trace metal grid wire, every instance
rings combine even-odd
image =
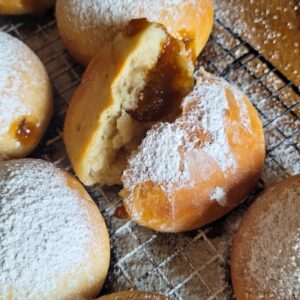
[[[177,299],[188,300],[212,299],[217,300],[233,298],[230,277],[229,254],[232,237],[245,210],[262,188],[284,177],[300,172],[300,95],[299,90],[247,43],[216,19],[212,35],[200,59],[200,63],[209,71],[224,78],[240,87],[249,97],[260,114],[264,125],[267,148],[267,156],[264,173],[256,190],[245,202],[228,215],[205,227],[191,232],[180,234],[161,234],[139,226],[132,222],[120,220],[113,216],[116,207],[120,204],[119,187],[101,188],[97,186],[88,190],[105,218],[109,230],[111,242],[111,264],[108,276],[102,294],[120,290],[137,289],[159,292]],[[62,137],[62,128],[65,114],[70,99],[81,78],[83,70],[68,54],[59,37],[53,11],[42,17],[0,17],[0,29],[8,32],[24,41],[41,58],[47,69],[53,85],[55,106],[54,117],[41,144],[32,156],[45,159],[68,171],[72,170],[66,157]]]

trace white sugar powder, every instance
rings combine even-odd
[[[164,19],[172,17],[176,23],[182,14],[180,13],[187,5],[194,4],[201,5],[198,0],[166,0],[162,1],[154,0],[80,0],[64,0],[66,5],[70,8],[64,17],[65,21],[69,22],[74,33],[79,34],[92,30],[97,30],[97,33],[93,35],[85,36],[85,39],[89,40],[96,39],[99,44],[100,45],[111,39],[116,33],[122,29],[125,24],[132,19],[141,18],[146,18],[150,21],[154,22],[165,23]],[[188,19],[190,15],[186,15],[185,18]]]
[[[244,100],[245,96],[239,89],[234,86],[230,87],[233,91],[234,96],[237,102],[239,107],[240,119],[242,123],[243,129],[247,131],[247,132],[251,134],[252,133],[251,124],[251,120],[250,120],[248,108],[246,103]]]
[[[210,140],[203,143],[203,150],[207,152],[219,165],[224,172],[230,168],[235,168],[235,161],[228,144],[227,137],[225,133],[225,128],[226,124],[225,119],[225,113],[229,108],[225,92],[225,87],[222,81],[217,84],[200,81],[194,90],[183,102],[183,106],[187,106],[192,103],[194,105],[191,111],[187,115],[186,117],[184,116],[179,120],[182,124],[191,128],[191,131],[197,132],[202,130],[210,135]]]
[[[79,18],[78,25],[83,28],[87,27],[96,26],[100,23],[105,24],[113,24],[117,22],[121,25],[128,22],[131,18],[146,17],[151,21],[155,21],[160,13],[164,10],[167,15],[171,16],[175,19],[179,17],[183,8],[188,5],[197,3],[197,5],[201,5],[198,0],[166,0],[162,1],[154,0],[141,0],[137,1],[135,0],[67,0],[71,9],[70,12],[69,18],[75,16]]]
[[[9,293],[9,288],[13,287],[15,299],[21,299],[42,298],[62,282],[56,282],[63,276],[75,271],[83,262],[86,257],[86,247],[91,239],[90,221],[84,208],[81,204],[80,196],[66,185],[66,179],[50,164],[40,161],[32,160],[25,162],[21,160],[0,164],[0,285],[1,295]],[[73,278],[72,284],[76,287],[80,286],[80,278]],[[32,286],[31,290],[25,289]]]
[[[29,59],[29,56],[32,55],[31,51],[27,46],[17,39],[5,33],[0,31],[0,124],[1,122],[0,131],[0,142],[1,140],[1,134],[6,133],[9,129],[12,120],[22,116],[30,114],[30,110],[27,106],[22,92],[28,88],[33,88],[37,83],[32,75],[32,66],[35,62]],[[21,79],[21,76],[26,76],[27,81]]]
[[[167,123],[160,123],[149,131],[141,146],[139,151],[129,161],[128,167],[124,174],[124,178],[127,178],[126,182],[126,186],[134,186],[138,178],[138,182],[143,182],[150,181],[163,183],[171,193],[172,189],[172,183],[186,179],[185,173],[180,170],[180,165],[181,159],[179,150],[183,145],[183,139],[185,132],[178,128],[176,125]],[[138,168],[134,167],[138,164]]]
[[[123,175],[123,181],[125,189],[132,192],[133,187],[137,184],[149,181],[153,181],[162,187],[170,198],[175,189],[179,189],[187,184],[192,182],[185,160],[182,156],[187,150],[194,151],[204,152],[216,163],[226,176],[229,170],[233,171],[236,166],[236,161],[231,149],[225,132],[226,122],[226,113],[229,109],[228,101],[226,95],[226,88],[232,90],[236,103],[240,107],[246,105],[240,93],[235,94],[236,90],[223,80],[211,75],[205,72],[204,76],[200,76],[194,91],[183,100],[183,114],[173,124],[165,123],[160,123],[150,130],[137,151],[129,160],[128,166]],[[240,112],[240,119],[249,118],[247,107],[245,106]],[[250,125],[247,121],[239,124],[241,128],[245,127],[246,130],[251,130]],[[227,195],[222,195],[221,199],[217,198],[222,206]],[[207,138],[203,140],[200,133],[204,133]],[[240,139],[237,143],[243,143]],[[197,167],[201,168],[201,164]],[[216,196],[220,196],[219,192]]]
[[[221,206],[225,206],[226,204],[226,194],[222,187],[216,187],[213,191],[210,197],[210,200],[215,201],[221,205]]]

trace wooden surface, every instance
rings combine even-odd
[[[271,63],[277,68],[300,89],[300,0],[215,0],[216,15],[221,21],[248,42]]]

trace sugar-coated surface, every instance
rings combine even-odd
[[[212,159],[225,174],[236,167],[236,161],[229,144],[227,136],[225,132],[226,120],[226,112],[229,108],[228,100],[226,94],[226,89],[230,89],[235,96],[235,100],[240,108],[241,125],[247,131],[251,130],[247,106],[242,98],[242,94],[223,80],[207,74],[199,78],[193,92],[185,98],[182,105],[183,109],[183,114],[173,124],[165,123],[160,123],[147,133],[147,137],[143,141],[138,150],[129,160],[128,167],[124,172],[123,177],[124,188],[131,192],[136,184],[152,181],[160,185],[170,197],[175,190],[187,185],[187,182],[193,182],[188,170],[187,160],[182,158],[185,155],[189,155],[190,151],[200,151]],[[199,169],[207,169],[205,165],[199,165]],[[224,205],[224,201],[217,201],[220,205]],[[214,195],[216,191],[212,191],[212,197],[215,198]],[[225,194],[220,198],[225,199]]]
[[[5,33],[0,31],[0,124],[1,122],[0,131],[0,142],[1,140],[1,135],[9,130],[12,121],[17,119],[22,116],[30,115],[30,108],[27,104],[23,94],[24,91],[29,88],[34,89],[35,86],[40,84],[32,72],[32,66],[37,63],[31,50],[27,46],[17,39]],[[43,78],[39,78],[39,80],[44,80]]]
[[[68,0],[69,4],[70,10],[66,16],[67,20],[72,24],[74,21],[74,17],[77,21],[76,26],[73,30],[80,32],[85,29],[94,29],[101,24],[108,26],[107,30],[103,30],[103,33],[101,37],[103,41],[105,41],[121,29],[123,25],[133,18],[145,17],[154,22],[159,20],[158,18],[162,11],[166,11],[167,15],[172,16],[175,20],[179,18],[182,9],[187,5],[198,2],[198,0],[138,0],[140,1],[132,0]],[[160,16],[160,21],[164,21],[163,20]]]
[[[210,197],[210,200],[215,201],[217,201],[221,206],[225,206],[226,204],[226,194],[222,188],[220,187],[216,187]]]
[[[86,209],[81,204],[82,199],[76,192],[66,185],[66,179],[62,173],[58,173],[55,167],[45,162],[34,160],[25,161],[19,160],[0,164],[0,291],[0,297],[9,293],[10,287],[14,292],[14,299],[31,299],[47,295],[61,284],[62,277],[75,271],[79,266],[84,269],[83,263],[87,255],[86,246],[91,240],[91,231]],[[72,284],[75,288],[80,285],[80,278],[72,278],[64,284]]]
[[[251,259],[248,266],[252,276],[259,284],[263,288],[260,299],[264,299],[265,295],[263,291],[270,291],[273,299],[283,300],[288,299],[300,299],[300,186],[295,182],[293,187],[285,188],[283,192],[275,195],[276,199],[270,204],[270,208],[264,213],[259,216],[256,221],[256,227],[259,231],[252,240],[251,251]]]
[[[126,20],[130,20],[132,16],[144,15],[149,18],[149,21],[156,18],[158,13],[162,11],[166,11],[175,18],[180,15],[180,11],[178,7],[182,8],[190,4],[195,4],[199,0],[138,0],[140,1],[132,0],[68,0],[71,8],[70,14],[77,14],[80,18],[79,27],[89,27],[94,24],[96,24],[100,21],[104,24],[110,24],[112,19],[119,20],[120,23]]]
[[[181,160],[179,149],[179,146],[184,147],[183,140],[185,132],[175,125],[167,123],[160,123],[147,133],[147,139],[140,148],[140,150],[137,155],[132,158],[129,164],[131,168],[128,172],[126,170],[124,176],[127,186],[129,183],[132,187],[138,182],[144,182],[148,180],[155,182],[166,182],[168,189],[172,190],[172,183],[187,180],[185,172],[179,172]],[[138,163],[141,168],[134,168],[134,163]],[[139,175],[139,179],[135,177]]]
[[[177,300],[211,299],[224,300],[233,300],[232,292],[227,261],[233,230],[239,222],[246,207],[242,205],[224,218],[198,231],[194,231],[187,234],[160,234],[146,229],[131,222],[123,221],[113,217],[115,207],[120,205],[118,195],[119,189],[115,187],[101,189],[98,185],[89,189],[95,199],[104,213],[111,236],[112,265],[105,284],[105,294],[130,289],[148,291],[156,291]],[[42,17],[34,25],[29,18],[22,19],[13,17],[0,17],[0,27],[8,32],[17,30],[24,40],[29,36],[35,50],[45,49],[38,53],[46,65],[56,88],[56,115],[45,138],[47,142],[41,149],[40,157],[46,157],[56,164],[64,168],[68,167],[61,134],[63,124],[60,116],[64,115],[71,93],[68,88],[70,84],[75,87],[82,76],[78,72],[78,67],[65,51],[65,47],[59,37],[55,20],[50,11],[46,19]],[[201,56],[201,63],[211,72],[219,76],[224,69],[229,71],[227,78],[230,82],[240,86],[255,104],[262,101],[267,95],[265,89],[264,79],[269,79],[272,73],[268,73],[268,68],[262,61],[260,56],[247,48],[245,53],[243,43],[234,50],[228,51],[241,42],[237,37],[232,35],[229,30],[218,23],[218,13],[216,19],[213,35],[214,39],[208,44]],[[265,128],[274,131],[282,128],[285,132],[296,132],[293,136],[289,139],[281,134],[278,142],[285,140],[279,147],[267,142],[267,146],[274,150],[269,152],[263,179],[264,185],[269,185],[290,174],[300,173],[299,147],[290,152],[290,148],[300,144],[300,134],[295,131],[296,125],[295,119],[285,108],[280,119],[275,123],[271,123]],[[300,99],[298,93],[291,94],[291,90],[288,86],[278,94],[278,102],[296,104]],[[253,62],[265,67],[262,79],[258,81],[248,76]],[[239,56],[231,57],[237,52],[245,54],[246,59],[236,60]],[[259,111],[261,117],[270,110],[263,106]],[[290,162],[290,153],[294,154],[295,160]],[[72,61],[72,68],[65,68]],[[230,44],[226,43],[225,37],[229,38]],[[243,63],[243,68],[236,67]],[[272,155],[276,150],[276,156]]]

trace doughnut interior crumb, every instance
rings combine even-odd
[[[143,37],[139,47],[129,55],[126,65],[122,66],[122,71],[111,85],[111,91],[114,102],[102,115],[101,122],[101,130],[95,140],[94,150],[89,157],[90,165],[89,176],[92,182],[111,185],[121,183],[121,176],[127,164],[127,160],[130,155],[139,145],[149,129],[158,121],[173,121],[180,113],[180,105],[182,100],[192,89],[194,84],[193,71],[193,65],[187,54],[183,43],[171,37],[161,25],[151,24],[142,20],[132,20],[123,32],[123,38],[131,38],[133,34],[139,34],[143,30]],[[146,29],[141,25],[144,21]],[[139,30],[132,30],[136,26]]]

